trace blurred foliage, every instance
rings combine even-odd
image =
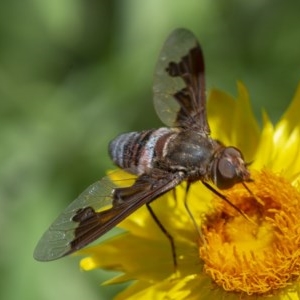
[[[220,1],[129,0],[125,1],[69,0],[2,0],[0,12],[0,174],[0,224],[2,240],[0,246],[1,279],[0,286],[0,299],[110,299],[119,287],[98,287],[100,283],[107,274],[97,273],[83,273],[79,271],[76,258],[67,258],[55,262],[43,264],[33,261],[32,252],[39,237],[58,213],[88,185],[104,175],[106,170],[112,167],[107,154],[107,143],[120,132],[161,126],[152,106],[151,99],[152,74],[160,48],[169,32],[177,27],[186,27],[195,32],[201,42],[205,55],[208,88],[216,87],[236,95],[236,80],[242,80],[249,90],[255,112],[259,118],[262,107],[267,109],[273,120],[277,120],[290,101],[300,78],[300,20],[298,15],[300,2],[292,1],[266,0],[242,1],[234,0]]]

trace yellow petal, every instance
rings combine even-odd
[[[208,101],[208,116],[213,138],[221,140],[225,145],[231,145],[240,149],[243,153],[246,161],[252,161],[254,157],[255,151],[259,141],[259,127],[254,117],[250,104],[248,92],[242,83],[238,82],[238,97],[237,101],[232,97],[227,94],[217,90],[211,90]]]
[[[212,89],[209,94],[207,103],[208,119],[213,137],[221,141],[225,144],[230,144],[230,138],[232,131],[233,126],[232,125],[232,117],[231,119],[232,114],[235,109],[235,102],[234,98],[223,92],[215,89]]]
[[[259,127],[257,122],[254,116],[250,103],[248,91],[242,83],[238,81],[238,96],[235,110],[233,127],[231,135],[233,144],[235,146],[241,150],[247,162],[248,161],[252,161],[254,157],[259,140]]]
[[[299,139],[299,128],[296,127],[284,142],[276,144],[278,150],[274,158],[272,168],[275,171],[281,172],[286,178],[290,179],[300,170],[299,151],[300,146]]]
[[[296,127],[300,125],[299,111],[300,111],[300,84],[299,84],[296,90],[296,92],[288,108],[280,120],[279,124],[282,120],[287,120],[288,122],[288,132],[292,131],[294,127]]]

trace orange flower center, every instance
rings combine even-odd
[[[252,295],[273,294],[279,290],[292,285],[299,277],[300,273],[300,192],[283,178],[265,170],[254,176],[254,182],[248,185],[253,194],[252,196],[242,185],[238,185],[226,193],[226,197],[246,214],[251,221],[248,220],[227,204],[218,200],[215,214],[208,216],[203,229],[203,233],[206,243],[201,245],[199,250],[201,258],[204,262],[204,269],[217,285],[221,286],[224,290]]]

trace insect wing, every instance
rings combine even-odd
[[[187,128],[194,128],[199,131],[208,134],[210,133],[209,126],[207,122],[206,113],[205,81],[204,76],[204,63],[202,51],[194,35],[189,30],[183,29],[177,29],[170,34],[161,51],[155,70],[153,87],[154,97],[154,104],[157,114],[164,123],[169,126],[177,126]]]
[[[94,211],[98,211],[112,204],[112,193],[116,186],[106,177],[101,180],[96,182],[90,186],[75,200],[63,211],[44,234],[36,246],[34,253],[34,259],[41,261],[48,261],[57,259],[73,251],[72,250],[72,242],[75,238],[76,228],[78,228],[78,222],[74,221],[79,211],[83,212],[86,209],[91,209]],[[93,226],[98,225],[94,223]],[[99,235],[93,239],[95,240]]]
[[[169,190],[173,188],[183,180],[185,174],[177,173],[171,173],[157,172],[153,171],[153,174],[143,175],[137,179],[135,183],[131,186],[125,187],[116,187],[109,179],[105,178],[95,183],[89,187],[72,203],[67,208],[54,222],[41,238],[36,247],[34,254],[35,259],[41,261],[47,261],[54,260],[77,251],[98,238],[116,225],[133,212],[144,204],[150,202]],[[106,209],[109,204],[110,208]]]

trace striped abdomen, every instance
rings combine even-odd
[[[116,165],[123,169],[126,169],[135,174],[139,175],[145,173],[153,167],[153,160],[161,158],[164,156],[164,149],[166,149],[168,142],[173,135],[177,135],[178,134],[169,128],[161,128],[154,130],[148,130],[140,132],[133,132],[122,134],[110,142],[109,147],[109,154]]]

